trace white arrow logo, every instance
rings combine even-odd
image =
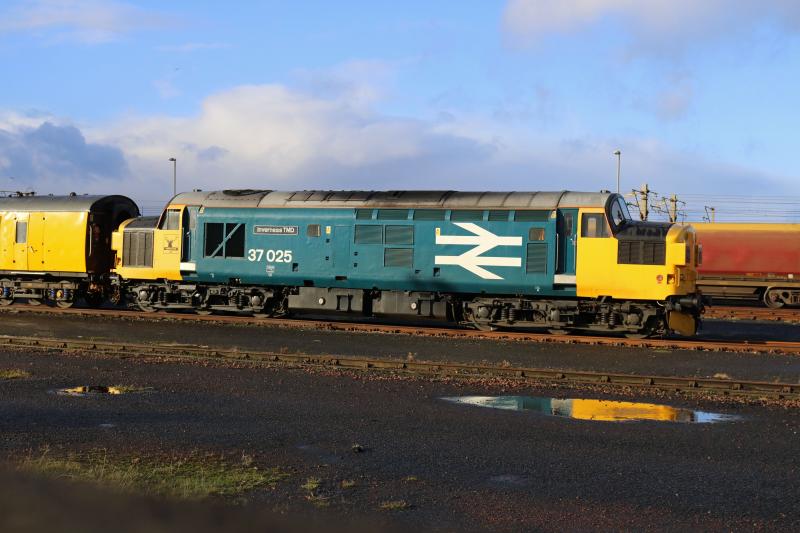
[[[435,244],[440,245],[475,245],[471,249],[458,256],[435,256],[435,265],[458,265],[484,279],[499,280],[503,278],[481,267],[484,266],[521,267],[521,258],[507,257],[487,257],[481,255],[499,246],[522,246],[522,237],[500,237],[473,223],[455,223],[456,225],[473,234],[473,236],[448,236],[436,235]]]

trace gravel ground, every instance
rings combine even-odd
[[[0,336],[39,336],[51,338],[74,338],[167,344],[184,344],[278,352],[361,356],[407,359],[499,364],[505,361],[517,366],[625,373],[709,377],[720,375],[740,379],[800,383],[800,355],[784,355],[714,352],[691,350],[649,349],[566,344],[443,338],[436,337],[322,330],[317,329],[168,320],[147,321],[64,315],[22,314],[3,314],[0,323]],[[707,321],[705,334],[718,338],[725,335],[753,340],[762,337],[786,341],[800,336],[800,326],[766,323]]]
[[[243,508],[227,508],[230,514],[267,510],[292,519],[331,519],[333,523],[357,519],[404,529],[484,531],[574,531],[592,529],[800,530],[800,484],[798,480],[800,415],[797,406],[764,405],[669,397],[637,399],[743,416],[740,421],[706,425],[648,422],[618,423],[583,421],[457,405],[442,401],[440,397],[464,394],[611,397],[600,389],[577,391],[535,389],[496,381],[469,382],[395,377],[391,375],[248,367],[229,364],[195,364],[115,358],[86,354],[64,355],[0,351],[0,369],[20,368],[33,374],[30,378],[2,382],[0,394],[1,451],[7,456],[36,452],[45,445],[54,453],[102,448],[114,453],[155,456],[189,450],[253,456],[261,467],[282,467],[292,474],[273,489],[250,492]],[[47,393],[56,388],[91,384],[153,386],[152,392],[97,397],[66,397]],[[327,507],[315,507],[300,486],[310,477],[319,477]],[[405,501],[410,508],[400,511],[380,510],[382,502]],[[0,515],[10,511],[11,501],[1,498]],[[353,488],[341,489],[342,480],[355,480]],[[364,449],[360,454],[352,450],[356,442]]]

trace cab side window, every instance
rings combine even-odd
[[[609,237],[609,233],[604,214],[597,213],[597,214],[586,213],[582,215],[581,224],[581,237],[590,238],[605,238]]]
[[[162,221],[161,230],[178,230],[180,226],[180,220],[181,214],[180,210],[168,209],[166,214]]]

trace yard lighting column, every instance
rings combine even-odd
[[[177,159],[174,157],[172,157],[168,160],[173,163],[173,198],[176,194],[177,184],[176,173]]]
[[[617,156],[617,192],[619,195],[620,191],[620,178],[621,156],[621,151],[618,149],[613,152],[613,155]]]

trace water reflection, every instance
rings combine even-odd
[[[533,411],[549,415],[584,420],[616,422],[649,420],[654,421],[692,423],[712,423],[736,420],[739,416],[707,412],[649,403],[615,401],[591,399],[566,399],[520,396],[461,396],[442,398],[447,401],[462,404],[508,410],[525,411]]]

